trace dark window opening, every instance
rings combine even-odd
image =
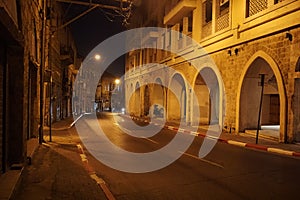
[[[295,72],[300,72],[300,57],[299,57],[297,62]]]
[[[191,12],[188,17],[188,32],[192,32],[193,22],[193,13]]]
[[[249,0],[246,0],[246,17],[249,17],[250,13],[250,7],[249,4],[250,6]]]
[[[204,9],[205,15],[205,23],[208,23],[212,21],[212,0],[207,0],[204,4],[205,11]]]
[[[230,1],[228,0],[220,0],[220,10],[219,15],[222,15],[229,12],[229,7]]]

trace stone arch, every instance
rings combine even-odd
[[[138,81],[134,84],[134,86],[132,82],[131,85],[131,89],[130,94],[132,95],[128,96],[129,111],[128,112],[130,115],[139,116],[141,115],[141,104],[140,87],[140,83]]]
[[[163,118],[165,117],[165,96],[166,96],[165,93],[166,90],[162,82],[162,79],[158,77],[158,78],[155,79],[155,83],[153,85],[151,98],[152,98],[153,109],[153,113],[151,113],[152,115],[156,117]]]
[[[213,97],[215,102],[214,107],[215,108],[213,112],[215,112],[214,118],[213,121],[209,120],[209,122],[219,123],[219,128],[223,129],[224,124],[225,102],[226,101],[225,96],[225,91],[222,76],[218,68],[215,63],[211,62],[203,62],[203,61],[199,63],[195,63],[199,66],[198,72],[193,78],[193,82],[192,82],[195,93],[197,97],[197,90],[195,87],[197,83],[197,79],[199,78],[199,74],[201,74],[204,76],[208,76],[207,83],[212,86],[210,86],[211,88],[214,84],[214,92],[210,93],[215,96]],[[192,120],[191,118],[192,123],[199,121],[200,120],[194,119],[193,113],[192,114],[191,112]],[[202,116],[201,109],[200,107],[200,117]],[[210,80],[210,76],[213,76],[214,78]],[[211,110],[209,110],[209,115],[211,115]],[[193,112],[194,108],[192,107],[191,111]],[[208,90],[208,95],[210,92],[210,90]],[[192,105],[190,106],[195,106],[196,105]],[[201,124],[201,119],[200,122]]]
[[[167,120],[176,121],[186,121],[187,107],[187,88],[185,80],[183,75],[179,73],[174,73],[170,80],[168,89],[167,102]]]
[[[278,89],[279,99],[279,105],[280,103],[279,110],[279,126],[280,124],[279,133],[279,139],[282,143],[286,138],[286,125],[287,127],[286,120],[286,100],[286,93],[283,80],[281,73],[277,64],[274,60],[273,58],[263,51],[258,51],[248,60],[241,74],[240,78],[237,92],[236,111],[236,131],[240,131],[243,127],[239,127],[241,126],[241,101],[243,84],[247,74],[251,69],[250,69],[257,60],[261,60],[267,64],[270,68],[274,74],[274,77],[276,81]]]
[[[195,79],[194,84],[194,91],[197,97],[197,105],[192,105],[194,106],[198,106],[200,111],[199,122],[201,124],[219,124],[219,120],[223,117],[219,116],[220,108],[222,108],[222,104],[220,107],[220,90],[218,82],[219,82],[217,77],[213,69],[209,67],[205,67],[200,70]]]

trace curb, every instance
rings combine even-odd
[[[210,136],[207,136],[207,137],[218,140],[220,142],[225,143],[236,146],[241,147],[252,149],[254,149],[268,152],[273,153],[295,157],[300,157],[300,152],[291,151],[278,148],[269,147],[261,145],[254,144],[252,143],[248,143],[232,140],[223,139],[219,138],[215,138]],[[162,126],[170,130],[177,131],[183,133],[191,134],[197,136],[206,137],[206,136],[205,134],[198,132],[193,132],[187,129],[179,129],[175,127],[166,125]],[[123,116],[131,118],[131,119],[139,121],[152,123],[151,121],[136,117],[132,116],[124,115]],[[158,125],[157,123],[153,123],[154,125]]]

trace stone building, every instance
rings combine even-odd
[[[170,49],[174,48],[178,50],[176,54],[165,51],[158,51],[151,49],[141,49],[128,53],[126,68],[126,88],[127,94],[134,90],[133,96],[127,97],[128,104],[126,110],[140,116],[149,115],[149,109],[153,104],[158,104],[164,107],[166,120],[183,120],[188,124],[193,123],[193,113],[194,105],[189,91],[193,90],[198,99],[197,107],[200,111],[199,124],[218,124],[223,130],[237,133],[257,129],[261,93],[262,89],[261,78],[264,74],[264,88],[261,115],[261,128],[274,129],[272,132],[279,142],[300,142],[299,123],[300,112],[299,108],[300,46],[300,1],[294,0],[178,0],[165,1],[159,1],[143,2],[137,9],[137,13],[143,13],[143,17],[134,14],[130,28],[149,26],[159,26],[167,28],[164,33],[150,33],[147,37],[154,43]],[[203,63],[199,71],[195,70],[192,65],[197,63],[197,58],[201,56],[191,41],[188,37],[182,37],[182,34],[189,36],[200,45],[215,63]],[[144,63],[159,63],[173,68],[176,72],[163,76],[156,72],[155,64],[143,68]],[[176,102],[172,93],[165,87],[158,86],[163,83],[169,87],[181,81],[181,99]],[[143,84],[148,76],[155,80],[157,84]],[[170,30],[179,31],[177,35],[170,34]],[[216,84],[216,90],[211,90],[211,83]]]
[[[0,174],[7,171],[12,164],[18,163],[24,160],[25,154],[24,150],[26,147],[25,142],[28,132],[27,128],[28,124],[27,116],[27,87],[23,84],[28,82],[27,70],[23,64],[24,50],[24,39],[20,30],[22,25],[20,19],[20,5],[15,1],[4,0],[0,2],[0,164]]]
[[[101,77],[97,86],[96,94],[95,96],[95,100],[97,104],[97,110],[100,111],[115,111],[113,110],[112,109],[112,104],[111,99],[112,101],[112,95],[115,89],[118,87],[119,83],[118,81],[120,81],[117,77],[110,73],[105,71]]]
[[[16,1],[10,0],[1,0],[0,5],[0,118],[0,175],[8,171],[14,164],[21,165],[26,161],[27,144],[31,139],[39,137],[40,118],[41,96],[40,90],[41,88],[41,66],[43,66],[43,75],[44,97],[43,102],[44,124],[49,124],[50,74],[52,77],[52,96],[56,98],[53,101],[53,121],[70,115],[72,106],[71,104],[72,84],[75,74],[73,73],[76,63],[76,48],[70,32],[67,27],[56,28],[64,23],[62,17],[64,12],[60,5],[54,1],[38,0],[20,0]],[[45,15],[45,23],[43,27],[43,12]],[[44,34],[42,28],[45,27]]]
[[[77,58],[77,51],[76,46],[69,27],[65,26],[66,20],[64,20],[64,15],[65,13],[61,4],[61,3],[54,1],[49,1],[49,16],[48,25],[52,28],[48,30],[47,39],[47,44],[49,51],[46,61],[46,66],[48,73],[47,75],[49,76],[47,85],[45,86],[45,90],[46,100],[45,105],[47,117],[45,118],[48,124],[50,120],[49,115],[51,110],[52,121],[54,122],[70,116],[72,113],[72,89],[74,80],[76,75],[74,72],[80,66],[80,62]],[[51,109],[50,106],[50,92],[52,96],[51,104],[52,104]],[[52,80],[52,86],[50,89],[50,83]]]

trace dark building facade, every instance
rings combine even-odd
[[[0,120],[0,175],[6,172],[14,165],[23,165],[27,158],[27,143],[39,137],[41,121],[41,109],[43,112],[43,125],[47,126],[50,122],[50,111],[52,115],[52,122],[62,119],[71,115],[72,111],[71,99],[72,91],[72,84],[74,81],[77,50],[70,31],[64,24],[63,15],[64,11],[61,4],[55,1],[39,0],[4,0],[0,2]],[[50,109],[50,97],[52,97],[52,109]],[[41,73],[43,78],[41,84]]]
[[[25,157],[25,153],[26,143],[25,145],[27,123],[26,116],[26,102],[24,98],[26,94],[26,88],[24,84],[26,81],[26,76],[25,74],[26,70],[23,63],[24,53],[24,41],[23,36],[20,30],[21,23],[20,18],[20,5],[15,1],[0,1],[0,79],[0,160],[1,164],[0,169],[3,174],[12,164],[22,162]]]

